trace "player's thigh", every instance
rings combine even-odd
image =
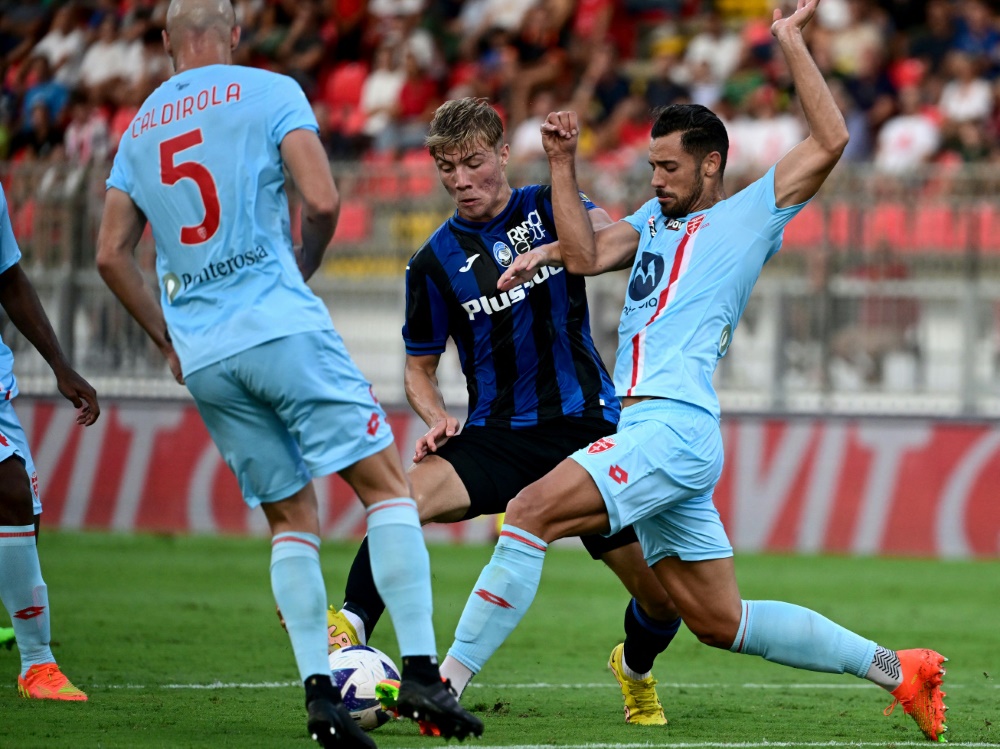
[[[675,556],[666,556],[653,565],[654,572],[668,592],[689,630],[705,643],[719,648],[729,648],[733,643],[741,621],[742,603],[736,578],[732,556],[698,561],[687,561]]]
[[[244,501],[251,507],[289,498],[309,483],[311,476],[295,440],[283,422],[269,405],[248,389],[230,366],[230,360],[225,360],[188,374],[186,382],[208,431],[226,463],[237,478]]]
[[[9,525],[26,525],[33,522],[33,516],[41,513],[41,505],[37,490],[38,480],[27,438],[13,408],[13,404],[9,402],[0,402],[0,524]]]
[[[371,457],[376,465],[386,464],[394,470],[394,481],[403,473],[398,455],[394,461],[376,457],[392,444],[393,436],[384,412],[373,394],[371,386],[352,361],[338,334],[331,329],[292,335],[254,347],[234,357],[241,378],[258,397],[271,406],[293,437],[311,476],[322,476],[343,470]]]
[[[507,505],[505,523],[530,532],[548,542],[567,537],[608,532],[608,517],[604,500],[590,475],[576,462],[566,459],[539,480],[526,487]]]
[[[668,506],[712,491],[722,471],[722,444],[717,421],[707,412],[690,405],[666,400],[657,400],[640,403],[625,409],[617,432],[569,456],[590,474],[606,504],[612,534],[658,513]]]
[[[408,472],[414,499],[417,503],[422,523],[437,522],[456,522],[465,518],[471,505],[470,494],[451,462],[432,453],[411,466]]]
[[[394,443],[390,440],[389,445],[374,453],[363,458],[340,470],[340,475],[352,488],[366,507],[384,500],[411,496],[411,488],[403,469],[400,457]]]

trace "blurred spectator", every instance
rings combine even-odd
[[[965,122],[984,122],[993,111],[993,92],[989,82],[979,76],[973,59],[969,54],[959,51],[954,51],[949,54],[946,66],[951,77],[942,90],[939,105],[940,111],[945,120],[945,128],[950,129],[955,125]]]
[[[930,162],[936,153],[940,142],[940,130],[935,117],[929,115],[924,106],[919,87],[910,86],[901,90],[899,96],[900,112],[885,123],[878,135],[874,163],[877,169],[887,174],[904,174]]]
[[[856,163],[870,161],[872,154],[872,135],[866,113],[859,109],[841,81],[835,79],[830,81],[830,88],[836,102],[844,117],[850,138],[841,158],[841,163]]]
[[[27,160],[31,161],[52,159],[60,155],[64,135],[54,123],[49,109],[43,100],[37,99],[29,106],[26,125],[12,138],[10,148],[12,161]]]
[[[543,0],[528,8],[523,15],[519,30],[512,40],[512,46],[516,53],[516,72],[509,78],[509,115],[510,125],[516,127],[527,115],[527,107],[535,90],[540,87],[554,86],[564,73],[567,60],[565,38],[567,15],[563,13],[555,0]]]
[[[94,95],[103,96],[109,93],[108,89],[118,84],[126,75],[127,53],[125,44],[119,37],[118,21],[115,15],[109,13],[104,16],[97,29],[97,38],[86,51],[81,62],[79,83],[91,91]]]
[[[915,337],[919,314],[919,306],[916,300],[902,296],[890,296],[870,288],[852,307],[851,320],[834,333],[831,343],[831,354],[852,365],[860,374],[864,382],[872,385],[882,381],[885,358],[892,352],[907,353],[916,356],[918,352]],[[906,279],[910,274],[906,265],[896,259],[888,242],[883,242],[869,259],[858,267],[846,273],[847,277],[870,282],[895,281]]]
[[[611,117],[616,107],[626,100],[630,93],[630,81],[621,71],[616,63],[616,51],[612,43],[605,43],[593,51],[588,65],[584,72],[574,93],[572,106],[591,126],[598,127]]]
[[[282,72],[296,80],[309,97],[315,96],[318,72],[325,55],[324,43],[320,33],[320,22],[319,11],[315,0],[301,0],[297,5],[294,15],[286,33],[275,51],[275,57],[282,67]]]
[[[405,79],[401,87],[398,100],[391,113],[390,120],[375,140],[374,144],[376,151],[398,155],[409,149],[422,148],[429,123],[439,102],[437,84],[420,66],[413,52],[406,52],[404,60]]]
[[[925,23],[912,36],[909,46],[909,54],[923,61],[932,75],[940,72],[948,52],[952,49],[955,33],[952,22],[950,4],[945,0],[928,0],[925,9]]]
[[[672,44],[666,43],[654,48],[654,55],[652,61],[652,71],[645,88],[645,101],[650,112],[671,104],[689,101],[691,97],[691,93],[688,87],[682,84],[675,76],[681,66],[676,49]]]
[[[713,81],[722,82],[734,72],[740,63],[743,43],[739,35],[726,29],[719,14],[711,11],[704,19],[704,28],[691,39],[685,52],[684,63],[693,70],[703,63],[708,65]]]
[[[396,61],[394,49],[386,44],[376,50],[374,57],[374,67],[364,81],[361,92],[360,105],[366,117],[361,132],[370,139],[377,138],[389,124],[394,106],[398,99],[405,80],[405,74]]]
[[[67,3],[56,11],[49,31],[34,47],[31,54],[45,57],[55,78],[64,84],[71,85],[75,83],[78,73],[78,65],[86,43],[86,37],[78,22],[78,7],[73,3]]]
[[[50,123],[58,121],[68,100],[69,90],[65,85],[52,79],[51,67],[46,56],[33,56],[28,61],[25,72],[25,80],[28,87],[25,93],[22,108],[23,118],[28,129],[32,128],[30,114],[37,103],[41,102],[47,107]]]
[[[541,89],[533,95],[530,116],[517,125],[510,138],[510,160],[512,164],[523,164],[543,161],[545,157],[540,128],[549,113],[556,110],[556,99],[552,91],[548,89]]]
[[[953,44],[954,48],[966,53],[975,58],[998,60],[1000,51],[1000,33],[997,29],[997,24],[989,5],[983,0],[961,0],[958,6],[960,10],[955,22],[956,33]]]
[[[104,162],[110,151],[110,138],[107,120],[104,115],[83,92],[75,91],[70,98],[69,108],[70,120],[65,132],[64,142],[67,159],[73,164],[82,165]]]
[[[778,110],[778,92],[771,86],[762,86],[752,93],[748,99],[745,114],[738,116],[728,125],[730,145],[729,165],[736,171],[744,171],[753,175],[762,174],[805,137],[800,119],[790,113]]]

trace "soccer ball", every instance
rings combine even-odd
[[[356,722],[363,730],[373,730],[392,719],[392,715],[384,710],[376,697],[375,688],[378,682],[386,679],[399,680],[400,676],[396,667],[388,656],[373,647],[358,645],[335,650],[328,655],[332,682],[340,691],[345,705]]]

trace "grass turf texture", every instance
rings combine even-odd
[[[22,701],[16,694],[17,651],[0,650],[0,747],[306,747],[305,714],[290,645],[277,623],[268,578],[269,545],[264,539],[73,534],[47,531],[42,534],[41,554],[53,612],[53,650],[70,679],[90,694],[90,703],[62,704]],[[462,701],[484,719],[487,731],[475,747],[524,745],[680,746],[854,744],[891,747],[925,743],[917,727],[899,708],[888,718],[880,714],[891,699],[881,690],[851,676],[803,672],[701,646],[685,628],[654,668],[669,724],[664,729],[624,725],[619,691],[605,664],[610,650],[621,637],[626,594],[608,570],[575,547],[550,550],[538,598],[520,627],[474,682]],[[932,646],[948,656],[949,734],[952,744],[1000,746],[1000,645],[996,634],[1000,581],[1000,563],[747,555],[736,560],[743,597],[781,599],[806,605],[890,648]],[[438,646],[443,656],[477,573],[490,557],[489,547],[431,546]],[[354,545],[326,542],[322,557],[331,601],[339,603]],[[420,738],[413,722],[394,722],[371,734],[382,748],[441,745],[441,740]],[[371,643],[398,661],[394,635],[386,615]],[[224,688],[193,688],[222,682]]]

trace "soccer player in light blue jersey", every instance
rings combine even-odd
[[[12,633],[20,651],[21,669],[17,682],[19,694],[24,698],[69,701],[87,701],[87,695],[71,683],[57,665],[50,647],[50,614],[47,589],[41,573],[37,545],[42,510],[38,480],[28,442],[14,409],[13,402],[18,393],[11,350],[0,338],[0,600],[12,619]],[[12,230],[4,192],[0,187],[0,305],[16,328],[37,350],[54,371],[59,392],[79,408],[76,422],[87,427],[97,421],[100,411],[95,390],[73,369],[63,353],[46,314],[30,281],[20,265],[21,254]]]
[[[574,112],[551,113],[541,129],[552,175],[552,198],[559,245],[537,248],[515,260],[498,283],[501,290],[522,282],[541,264],[563,265],[568,272],[591,275],[617,269],[632,268],[619,330],[620,339],[614,381],[623,409],[617,432],[580,450],[521,493],[508,506],[502,536],[463,613],[449,656],[476,673],[516,625],[534,598],[548,544],[561,537],[587,533],[611,533],[633,523],[648,562],[673,599],[689,629],[705,644],[812,671],[853,674],[886,688],[932,741],[943,738],[945,710],[941,688],[944,657],[929,649],[890,651],[803,607],[780,602],[742,600],[737,584],[731,547],[712,498],[723,463],[719,405],[711,380],[718,361],[726,352],[762,266],[780,248],[784,225],[814,196],[838,160],[849,139],[844,121],[803,40],[802,30],[815,13],[819,0],[799,0],[796,11],[787,18],[775,10],[772,31],[785,55],[809,128],[809,135],[756,182],[730,197],[722,185],[729,140],[721,120],[703,106],[678,104],[660,111],[653,126],[649,154],[655,197],[622,222],[594,231],[578,198],[575,165],[578,126]]]
[[[326,594],[319,558],[320,530],[313,477],[339,472],[366,505],[373,577],[396,626],[403,668],[399,713],[435,725],[444,737],[482,733],[482,721],[464,710],[439,676],[433,627],[429,563],[417,511],[384,413],[335,332],[325,305],[306,285],[333,236],[340,203],[311,109],[299,86],[287,76],[231,65],[240,34],[229,0],[173,0],[168,8],[164,44],[177,72],[147,98],[121,141],[110,176],[98,244],[97,266],[105,281],[164,354],[177,381],[186,383],[213,439],[237,478],[248,506],[261,506],[272,530],[271,581],[305,687],[309,733],[326,747],[375,747],[374,742],[355,725],[331,681],[327,653]],[[160,305],[149,292],[132,254],[148,219],[156,244]],[[286,166],[303,198],[302,247],[293,251],[283,170]]]

